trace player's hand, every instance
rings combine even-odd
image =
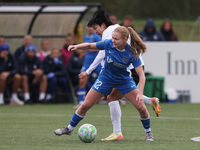
[[[87,72],[83,72],[79,74],[79,78],[82,79],[83,79],[87,76],[88,76]]]
[[[138,104],[139,107],[142,102],[143,100],[143,95],[139,92],[136,97],[136,100]]]
[[[35,75],[42,75],[43,73],[44,72],[40,69],[36,69],[32,71],[32,74]]]
[[[75,45],[71,45],[68,47],[68,51],[73,51],[78,49],[79,48]]]

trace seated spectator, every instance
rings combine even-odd
[[[117,17],[114,15],[110,15],[109,17],[110,21],[114,24],[117,24]]]
[[[173,28],[172,24],[170,20],[165,20],[162,25],[160,30],[164,37],[166,41],[178,41],[178,38]]]
[[[43,40],[41,43],[41,49],[37,54],[37,55],[40,59],[42,62],[44,60],[46,56],[50,54],[49,46],[49,42],[47,40]]]
[[[123,23],[121,25],[126,27],[130,27],[134,29],[133,24],[132,26],[133,22],[133,17],[130,15],[126,15],[123,20]]]
[[[5,43],[5,39],[3,35],[0,35],[0,46]]]
[[[145,41],[163,41],[165,40],[164,37],[161,32],[157,31],[156,28],[155,24],[153,19],[148,19],[146,22],[146,23],[143,30],[138,33],[144,42]]]
[[[12,87],[12,94],[10,102],[11,105],[24,105],[24,102],[18,99],[17,94],[18,90],[20,86],[21,81],[21,77],[20,74],[18,74],[17,66],[15,62],[15,60],[11,53],[9,51],[9,45],[7,44],[1,44],[0,49],[0,105],[3,105],[4,103],[4,93],[6,85],[13,84]]]
[[[66,35],[65,42],[66,42],[62,49],[61,50],[64,63],[64,65],[67,65],[70,57],[73,53],[74,52],[69,52],[68,50],[68,46],[71,45],[75,44],[74,36],[73,35],[69,33],[69,34]]]
[[[76,50],[70,58],[68,64],[67,69],[69,73],[70,79],[71,79],[74,86],[74,87],[78,86],[79,82],[79,78],[78,76],[80,73],[80,71],[83,65],[83,62],[84,58],[82,54],[83,52],[83,50]]]
[[[51,99],[52,99],[52,97],[55,93],[58,88],[57,87],[58,84],[59,86],[63,92],[67,93],[67,78],[66,70],[61,54],[59,49],[54,48],[51,52],[51,54],[47,56],[43,62],[44,67],[44,71],[47,76],[48,81],[47,94],[46,99],[47,101]]]
[[[34,85],[39,85],[40,94],[39,95],[39,102],[42,103],[43,103],[45,99],[45,95],[47,84],[47,80],[46,75],[43,75],[43,70],[42,63],[36,55],[36,48],[34,45],[30,45],[26,47],[25,51],[26,55],[23,55],[19,62],[20,72],[22,76],[22,85],[24,93],[24,99],[26,104],[31,104],[32,102],[30,98],[29,90],[29,86],[31,85],[36,86]]]
[[[24,36],[24,43],[21,47],[17,48],[17,49],[14,54],[14,56],[17,61],[18,62],[20,58],[24,55],[25,55],[25,50],[28,45],[32,44],[32,36],[31,35],[28,35]]]

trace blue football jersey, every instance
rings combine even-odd
[[[128,81],[131,77],[130,75],[130,71],[128,68],[131,63],[134,67],[135,68],[142,64],[140,58],[134,58],[134,55],[132,51],[130,51],[129,46],[131,46],[127,44],[125,49],[124,50],[120,50],[114,47],[113,42],[112,44],[112,39],[108,39],[110,40],[100,41],[99,42],[95,44],[99,50],[105,50],[105,62],[104,67],[101,74],[102,75],[106,76],[110,81],[121,82],[121,80],[125,80],[128,79]]]
[[[101,41],[101,37],[98,35],[94,33],[92,34],[94,35],[89,36],[88,34],[84,36],[84,42],[88,43],[92,43]],[[87,51],[87,55],[86,53],[87,57],[90,57],[95,58],[98,53],[99,52],[93,52]]]

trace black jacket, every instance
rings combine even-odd
[[[25,55],[19,59],[19,68],[20,74],[32,75],[32,72],[37,69],[41,69],[43,70],[42,62],[40,60],[37,56],[34,57],[32,61],[28,60],[28,59],[27,55]]]
[[[155,24],[153,19],[148,19],[145,25],[143,30],[138,33],[139,34],[143,41],[164,41],[165,39],[161,32],[157,31],[156,28]],[[153,28],[153,32],[149,33],[148,31],[147,33],[147,28],[150,28],[151,27]]]
[[[70,58],[68,64],[67,69],[68,67],[68,72],[73,76],[77,76],[79,74],[83,64],[83,59],[80,59],[78,54],[76,53],[74,53]]]
[[[51,59],[50,55],[48,55],[43,62],[44,69],[44,73],[47,74],[51,72],[52,72],[56,75],[54,76],[66,76],[66,70],[62,57],[59,57],[59,63],[56,64],[52,58]]]
[[[8,59],[6,62],[4,59],[0,57],[0,73],[4,72],[5,71],[11,72],[10,73],[10,75],[14,75],[14,74],[18,73],[18,70],[15,59],[11,53],[9,53],[8,55]]]
[[[25,47],[23,44],[21,47],[17,48],[14,54],[14,56],[17,62],[21,61],[19,60],[22,59],[22,57],[25,57],[22,55],[26,55],[25,51]]]

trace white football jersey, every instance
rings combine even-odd
[[[88,69],[86,70],[87,74],[90,74],[103,60],[104,62],[105,54],[105,50],[103,50],[99,51],[99,52],[95,59]],[[121,25],[118,24],[114,24],[116,25],[111,25],[106,29],[104,31],[102,35],[102,40],[111,39],[112,39],[112,34],[115,29]],[[141,54],[140,57],[141,60],[143,66],[144,64]],[[130,35],[127,41],[128,44],[130,44]],[[129,67],[129,69],[133,69],[134,67],[133,68],[132,63]],[[103,62],[102,64],[104,64]]]

